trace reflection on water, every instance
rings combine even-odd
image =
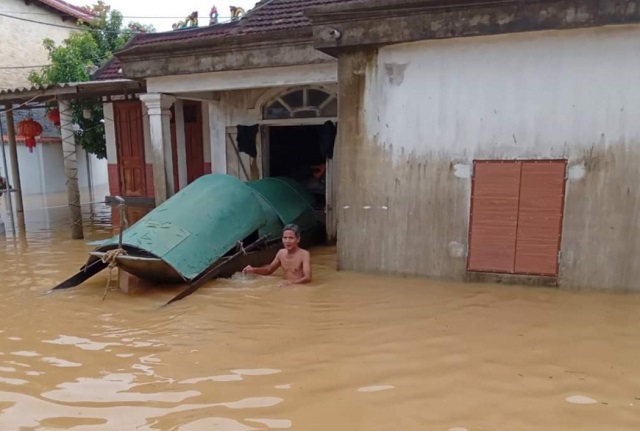
[[[0,317],[0,430],[160,430],[164,431],[329,430],[637,430],[640,420],[640,343],[636,340],[640,329],[640,296],[477,284],[455,284],[335,272],[335,249],[322,247],[313,251],[314,284],[280,290],[278,277],[237,277],[212,282],[187,299],[168,307],[160,307],[177,292],[176,288],[138,288],[127,294],[112,289],[104,302],[101,298],[109,276],[103,272],[76,289],[43,295],[45,291],[78,269],[91,249],[85,242],[69,240],[67,207],[26,211],[28,232],[0,240]],[[86,242],[112,236],[110,208],[98,204],[84,205]]]

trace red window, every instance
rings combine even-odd
[[[566,160],[537,160],[533,161],[475,161],[473,180],[467,269],[471,271],[558,276],[558,254],[560,249],[565,189]]]

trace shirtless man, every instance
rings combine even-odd
[[[312,281],[310,258],[310,253],[306,250],[299,248],[300,235],[298,226],[294,224],[289,224],[284,227],[282,238],[284,249],[279,250],[275,258],[271,264],[256,268],[249,265],[243,269],[243,273],[251,273],[261,275],[272,275],[281,265],[283,269],[285,281],[281,283],[281,287],[287,286],[293,284],[301,284],[308,283]]]

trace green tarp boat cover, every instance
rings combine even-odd
[[[296,222],[303,231],[315,228],[317,224],[310,203],[313,199],[301,186],[297,187],[294,182],[278,178],[269,178],[245,183],[234,177],[220,174],[210,174],[199,178],[149,213],[123,232],[123,245],[140,249],[164,260],[187,280],[195,278],[251,234],[257,231],[260,237],[266,236],[270,239],[279,238],[284,224]],[[99,250],[109,248],[118,243],[118,236],[99,243]]]

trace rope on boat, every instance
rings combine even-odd
[[[247,253],[243,245],[243,243],[242,241],[238,241],[237,243],[236,250],[237,252],[242,251],[243,255],[247,255]]]
[[[107,251],[101,258],[102,262],[108,265],[109,272],[108,273],[108,280],[104,292],[102,300],[104,301],[106,297],[109,288],[111,284],[112,276],[112,270],[117,266],[117,260],[118,256],[122,255],[126,255],[126,251],[121,248],[111,250]]]

